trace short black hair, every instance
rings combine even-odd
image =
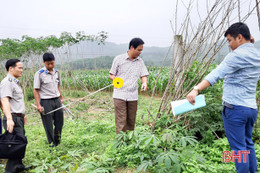
[[[7,71],[9,71],[9,67],[16,67],[16,64],[21,61],[17,59],[10,59],[6,62],[5,66]]]
[[[44,63],[46,61],[51,61],[55,60],[55,58],[53,54],[49,52],[45,53],[44,52],[43,59]]]
[[[130,41],[129,45],[129,49],[130,49],[132,45],[133,46],[135,50],[139,45],[143,45],[144,43],[144,41],[140,38],[134,38]]]
[[[248,27],[245,23],[239,22],[232,24],[227,30],[224,35],[226,37],[229,33],[230,35],[231,36],[236,39],[236,38],[240,33],[246,40],[250,40],[250,35],[251,37],[250,31]]]

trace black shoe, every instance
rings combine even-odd
[[[27,171],[33,168],[33,166],[31,165],[27,166],[25,166],[24,171]]]
[[[16,171],[19,172],[27,171],[33,168],[32,167],[31,165],[29,166],[25,166],[17,168]]]
[[[31,165],[27,166],[25,166],[24,171],[27,171],[33,168],[33,166]]]

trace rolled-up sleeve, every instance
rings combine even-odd
[[[109,72],[110,74],[115,75],[116,75],[117,71],[118,63],[118,57],[115,57],[113,61],[112,66]]]
[[[145,65],[143,61],[142,60],[141,67],[141,73],[140,77],[147,76],[149,76],[149,73],[146,66]]]
[[[211,84],[211,86],[215,84],[218,80],[222,79],[228,74],[230,74],[234,72],[243,67],[243,64],[245,64],[244,60],[239,57],[236,53],[232,52],[228,54],[222,62],[218,65],[216,69],[215,69],[206,76],[205,79],[206,80]]]

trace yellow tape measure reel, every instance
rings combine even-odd
[[[123,86],[123,79],[119,77],[115,77],[117,78],[114,78],[113,83],[114,87],[119,89],[120,88]]]

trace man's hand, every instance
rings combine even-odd
[[[27,116],[24,116],[24,124],[27,124],[28,120],[27,122]]]
[[[10,134],[11,133],[13,132],[14,124],[15,126],[13,119],[7,119],[7,130]]]
[[[41,107],[43,106],[39,105],[37,107],[37,111],[40,113],[42,113],[43,108]]]
[[[196,90],[194,86],[194,88],[186,97],[189,102],[193,105],[195,104],[195,98],[199,93],[199,91],[201,91],[209,87],[210,86],[212,85],[209,83],[210,82],[204,79],[203,81],[199,83],[196,87],[197,88]]]
[[[65,110],[64,102],[64,100],[60,98],[62,104],[60,105],[64,106],[62,109]]]
[[[189,102],[193,105],[195,104],[195,98],[198,94],[198,91],[193,89],[186,97]]]
[[[4,113],[7,119],[7,130],[10,134],[11,133],[13,132],[14,124],[15,126],[12,116],[10,109],[11,110],[10,108],[9,97],[5,97],[1,99],[2,107]]]
[[[142,83],[141,87],[141,91],[147,91],[147,87],[148,89],[147,84],[148,83]]]
[[[114,80],[116,76],[112,74],[110,74],[109,77],[112,81]]]
[[[147,89],[147,76],[143,76],[142,78],[141,76],[141,83],[142,83],[141,87],[141,91],[146,91]]]

